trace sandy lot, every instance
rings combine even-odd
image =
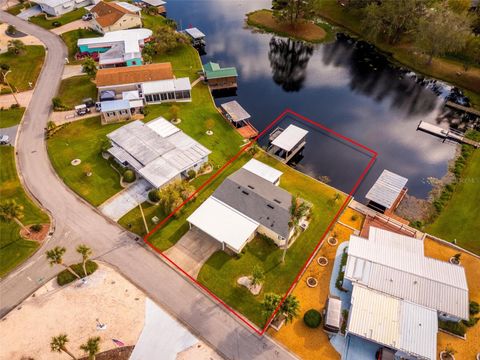
[[[20,307],[8,314],[0,323],[0,359],[19,359],[23,356],[32,356],[35,360],[48,359],[65,359],[69,357],[64,354],[53,353],[49,350],[51,337],[65,332],[69,338],[68,349],[78,356],[82,356],[83,352],[78,347],[92,336],[101,336],[101,352],[116,347],[111,339],[117,339],[128,345],[135,344],[144,326],[145,304],[145,295],[120,275],[106,266],[100,266],[98,271],[89,278],[86,284],[80,286],[73,284],[63,289],[59,289],[54,279],[36,292],[34,297],[30,297],[22,303]],[[97,319],[108,327],[104,330],[97,330]]]
[[[0,24],[0,53],[6,52],[7,51],[8,41],[9,41],[14,39],[5,34],[5,30],[7,29],[8,25],[9,24],[3,23],[5,24]],[[18,39],[25,43],[25,45],[44,45],[41,41],[34,37],[29,35],[22,37],[16,39]]]

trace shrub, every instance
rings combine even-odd
[[[58,285],[62,286],[70,283],[78,279],[72,274],[71,274],[69,270],[65,269],[57,275],[57,281]],[[98,268],[98,264],[94,261],[88,260],[86,264],[87,275],[90,275],[95,272]],[[86,276],[83,271],[82,263],[78,263],[71,266],[74,272],[78,274],[82,278]]]
[[[60,27],[62,24],[58,21],[54,21],[53,23],[52,21],[52,26],[55,27]]]
[[[188,169],[187,175],[188,179],[194,179],[196,176],[196,171],[192,169],[190,169],[189,171]]]
[[[123,174],[123,181],[128,182],[126,183],[131,183],[135,181],[136,177],[135,173],[132,170],[128,169]]]
[[[469,306],[469,311],[470,315],[477,315],[480,311],[480,305],[475,301],[470,301]]]
[[[34,224],[30,226],[30,228],[33,232],[37,232],[37,233],[41,230],[43,226],[40,224]]]
[[[353,221],[356,221],[358,219],[358,215],[354,214],[351,216],[351,220]]]
[[[336,288],[341,291],[346,292],[348,291],[343,288],[344,273],[344,271],[343,269],[345,266],[347,261],[348,255],[347,251],[345,250],[348,248],[345,248],[344,252],[343,252],[340,265],[340,269],[335,283]]]
[[[13,103],[15,104],[11,104],[10,109],[13,109],[20,108],[20,105],[17,103]]]
[[[465,334],[466,330],[465,325],[461,322],[449,321],[439,320],[439,328],[446,331],[457,335],[463,337]]]
[[[55,97],[53,98],[52,99],[52,103],[54,110],[64,110],[65,108],[65,106],[62,101],[59,97]]]
[[[314,309],[310,309],[305,313],[303,318],[305,325],[309,327],[310,328],[315,328],[319,327],[322,321],[322,317],[319,311],[318,311]]]
[[[468,321],[462,320],[462,322],[465,326],[469,327],[473,327],[480,319],[480,318],[471,316],[470,317]]]
[[[153,189],[148,193],[148,197],[150,201],[155,203],[159,202],[160,198],[160,195],[159,190],[155,189]]]
[[[342,312],[342,321],[341,328],[340,330],[342,334],[345,334],[348,321],[349,314],[349,310],[345,309],[343,309]]]

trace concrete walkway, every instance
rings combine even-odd
[[[66,65],[64,68],[64,70],[62,76],[62,80],[65,79],[72,77],[77,76],[85,75],[82,70],[82,65]]]
[[[204,80],[204,77],[202,76],[198,76],[200,77],[196,79],[191,85],[192,88],[199,83],[199,82]]]
[[[57,125],[61,125],[66,123],[78,121],[97,116],[100,116],[100,113],[92,110],[92,112],[83,116],[76,116],[75,111],[73,110],[68,110],[70,111],[56,112],[52,112],[50,119],[52,121]]]
[[[22,107],[28,107],[33,95],[33,90],[27,90],[29,91],[18,92],[20,93],[15,93],[15,96]],[[5,94],[0,96],[0,107],[7,108],[16,103],[14,96],[11,94]]]
[[[174,262],[190,275],[195,278],[197,277],[200,270],[204,263],[217,251],[221,249],[221,244],[216,240],[200,230],[195,228],[192,228],[172,247],[165,251],[165,254]]]

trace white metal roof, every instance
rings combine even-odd
[[[243,121],[249,119],[250,119],[251,115],[236,101],[234,100],[220,105],[222,109],[226,112],[232,121],[236,122]]]
[[[159,118],[151,121],[146,124],[146,126],[147,126],[163,137],[168,137],[176,133],[182,131],[177,127],[175,126],[171,123],[167,121],[163,121],[163,118]]]
[[[342,307],[342,303],[341,299],[333,297],[329,297],[328,299],[328,303],[327,310],[325,318],[325,325],[333,327],[340,329],[341,325],[342,315],[341,316]]]
[[[196,39],[205,37],[206,35],[199,30],[198,28],[194,27],[193,28],[189,28],[184,30],[185,32],[193,38]]]
[[[289,125],[285,130],[280,133],[272,142],[272,144],[286,151],[291,151],[308,133],[308,131],[294,125]]]
[[[245,169],[256,175],[261,177],[266,180],[274,184],[278,181],[280,177],[283,173],[280,171],[255,159],[252,159],[246,163],[243,167]]]
[[[174,81],[174,86],[176,91],[182,91],[191,90],[191,86],[190,81],[188,77],[183,77],[185,78],[175,78]]]
[[[142,83],[142,90],[145,95],[150,94],[164,93],[168,92],[177,91],[191,90],[191,86],[189,78],[181,78],[177,79],[170,79],[154,81],[146,82]]]
[[[368,192],[365,197],[370,200],[374,202],[383,206],[388,209],[392,206],[405,186],[408,181],[408,179],[392,172],[385,169],[372,187]]]
[[[349,315],[347,331],[353,334],[424,359],[435,360],[436,356],[438,323],[437,311],[395,298],[361,286],[354,285],[351,299],[352,305]]]
[[[161,6],[166,4],[166,2],[162,0],[142,0],[142,2],[146,3],[152,6]]]
[[[137,29],[131,29],[114,31],[105,33],[105,35],[101,37],[89,38],[82,38],[77,40],[77,46],[85,45],[91,47],[112,46],[116,43],[123,43],[125,53],[141,53],[140,42],[142,42],[153,34],[152,30],[143,28]]]
[[[402,243],[400,237],[396,234],[377,230],[382,236],[373,235],[373,239],[368,240],[352,235],[348,247],[348,257],[345,272],[345,278],[368,287],[460,318],[468,319],[468,287],[464,268],[459,266],[425,256],[419,245],[422,241],[414,238],[404,237]],[[386,236],[386,232],[392,234],[390,239]]]
[[[132,91],[128,91],[122,92],[122,99],[127,100],[135,100],[140,99],[140,96],[138,91],[136,90]]]
[[[126,2],[120,1],[115,1],[114,3],[120,6],[128,11],[135,13],[137,13],[141,11],[141,8],[138,7],[132,4]]]
[[[247,241],[257,229],[259,224],[251,219],[240,213],[212,196],[211,196],[190,215],[187,220],[189,222],[220,242],[224,243],[234,250],[240,252]]]

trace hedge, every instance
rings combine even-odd
[[[123,180],[128,183],[131,183],[135,181],[136,177],[135,173],[132,170],[128,169],[123,174]]]
[[[466,332],[466,329],[464,324],[460,322],[439,320],[439,328],[446,331],[459,336],[464,337]]]
[[[58,285],[62,286],[70,283],[78,279],[67,269],[65,269],[57,275],[57,281]],[[98,264],[94,261],[88,260],[86,263],[86,269],[88,276],[95,272],[98,268]],[[82,263],[78,263],[71,266],[74,272],[78,274],[82,278],[86,277],[85,276],[83,269]]]

